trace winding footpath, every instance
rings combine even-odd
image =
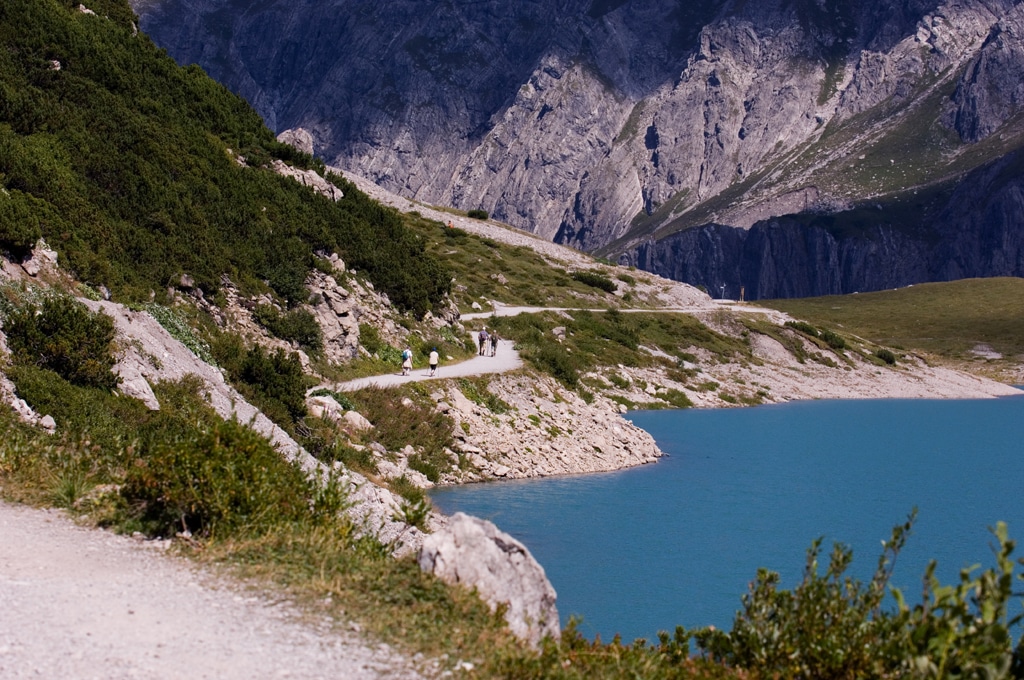
[[[389,388],[412,382],[484,375],[508,372],[521,368],[523,363],[513,341],[500,340],[496,356],[476,356],[471,359],[454,364],[446,365],[442,362],[434,376],[429,375],[429,369],[416,369],[407,377],[398,372],[366,377],[338,383],[323,384],[311,389],[308,393],[325,388],[340,392],[348,392],[370,387]],[[725,309],[735,312],[757,313],[773,318],[779,323],[788,318],[784,313],[774,310],[737,304],[731,301],[715,302],[711,305],[674,308],[653,308],[617,309],[621,313],[690,314]],[[555,312],[583,312],[603,313],[609,310],[559,307],[510,306],[495,302],[493,311],[462,314],[459,321],[477,321],[497,317],[509,317],[530,313]],[[475,338],[480,328],[474,328],[471,335]]]
[[[448,365],[442,362],[434,376],[430,376],[429,369],[414,369],[409,376],[404,376],[399,373],[393,373],[356,379],[340,383],[322,385],[312,390],[327,388],[341,392],[348,392],[370,387],[386,388],[419,381],[467,377],[506,372],[515,370],[523,366],[523,362],[512,341],[501,339],[495,356],[477,356],[465,361]]]

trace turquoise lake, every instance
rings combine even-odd
[[[589,637],[655,638],[656,631],[713,624],[727,630],[759,566],[780,572],[785,586],[796,584],[803,570],[805,552],[813,539],[824,535],[824,554],[836,540],[854,549],[853,574],[866,582],[875,568],[882,542],[916,505],[920,514],[893,576],[912,604],[919,601],[922,575],[930,557],[939,560],[938,574],[943,583],[953,582],[962,566],[992,564],[988,527],[1003,519],[1020,546],[1024,539],[1024,396],[989,400],[949,401],[917,400],[819,401],[738,409],[633,412],[627,417],[652,434],[668,456],[659,463],[614,473],[483,484],[434,490],[432,501],[446,513],[461,511],[491,520],[524,543],[544,567],[556,590],[563,625],[571,614],[583,617],[581,631]]]

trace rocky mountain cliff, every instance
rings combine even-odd
[[[242,3],[235,0],[135,0],[142,26],[180,62],[195,62],[253,103],[271,127],[310,129],[316,152],[335,165],[357,172],[398,193],[430,203],[485,209],[496,217],[554,240],[677,276],[696,268],[746,271],[735,250],[689,247],[719,227],[687,235],[678,232],[710,224],[758,230],[765,237],[737,234],[734,241],[764,248],[774,260],[773,218],[843,214],[882,204],[881,222],[905,231],[901,213],[885,213],[887,205],[944,187],[948,196],[965,173],[1001,158],[1021,145],[1024,9],[1011,0],[865,0],[770,0],[759,3],[724,0],[567,0],[420,4],[402,0],[382,5],[345,0]],[[986,270],[913,259],[909,251],[902,272],[962,271],[966,275],[986,275]],[[954,205],[942,233],[973,228],[979,216],[958,222]],[[865,272],[860,290],[888,285]],[[777,262],[782,269],[818,266],[802,262]],[[761,290],[760,279],[739,278],[751,290]],[[809,293],[834,292],[831,287],[800,286]],[[713,277],[683,279],[708,285]],[[1005,228],[1019,229],[1009,212]],[[870,260],[866,250],[851,257]]]

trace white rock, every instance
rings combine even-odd
[[[309,155],[313,155],[314,151],[313,140],[312,134],[303,128],[296,128],[283,131],[277,137],[278,141],[291,146]]]
[[[418,554],[418,562],[422,570],[434,574],[446,582],[476,588],[482,598],[494,609],[500,604],[508,604],[505,616],[511,630],[517,637],[535,646],[546,636],[556,637],[560,632],[555,593],[542,568],[523,544],[497,528],[493,523],[457,512],[451,517],[447,527],[425,538]]]
[[[42,417],[39,421],[39,425],[50,433],[52,434],[56,429],[56,423],[54,419],[51,415],[47,414]]]
[[[355,411],[346,411],[343,418],[352,428],[358,431],[368,431],[374,429],[374,425],[363,416]]]

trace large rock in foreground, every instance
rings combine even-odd
[[[457,513],[450,518],[447,528],[426,537],[418,555],[419,567],[449,583],[475,587],[483,599],[493,608],[507,603],[506,619],[514,635],[535,646],[546,636],[556,637],[560,631],[555,592],[543,569],[523,544],[497,528],[493,523],[461,513]]]

